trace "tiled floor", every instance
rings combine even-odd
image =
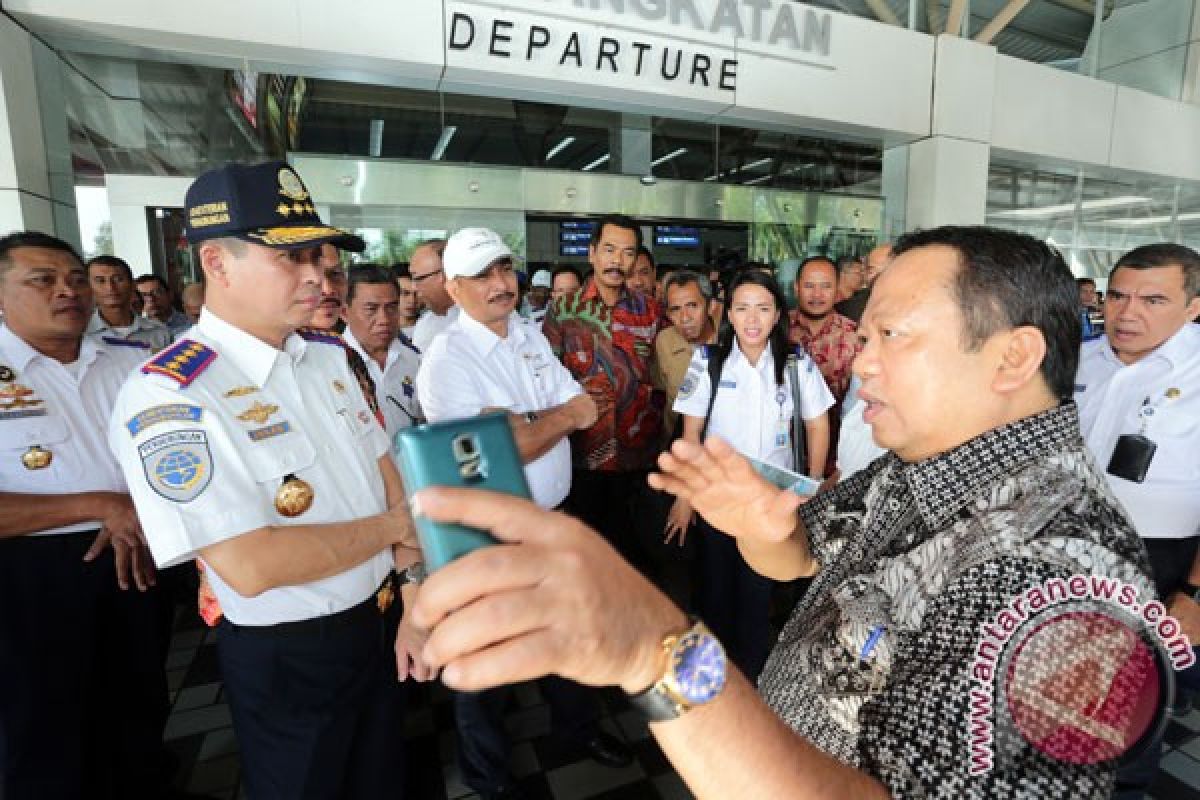
[[[636,754],[634,765],[617,771],[565,754],[549,734],[549,712],[535,686],[518,687],[506,723],[513,743],[512,770],[531,797],[542,800],[680,800],[691,797],[635,713],[625,709],[615,696],[603,698],[612,713],[602,723],[607,730],[628,742]],[[228,707],[224,702],[215,649],[215,635],[203,627],[194,615],[182,614],[168,662],[168,675],[174,706],[166,731],[167,744],[180,758],[178,782],[181,788],[227,800],[244,797],[239,788],[239,760]],[[455,759],[456,743],[452,712],[447,693],[435,684],[418,686],[410,693],[406,723],[406,798],[413,800],[454,800],[477,797],[461,783]],[[1168,748],[1153,790],[1154,800],[1200,800],[1200,711],[1194,710],[1185,717],[1170,720],[1166,735]]]

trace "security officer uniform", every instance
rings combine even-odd
[[[1108,484],[1132,519],[1138,533],[1147,546],[1157,588],[1163,596],[1184,588],[1200,539],[1200,425],[1200,327],[1186,324],[1154,351],[1129,366],[1119,360],[1106,339],[1084,343],[1073,394],[1079,409],[1081,429],[1089,448],[1102,470],[1110,466],[1119,438],[1140,435],[1153,442],[1154,452],[1143,481],[1138,482],[1107,472]]]
[[[118,589],[111,547],[90,563],[82,559],[100,532],[100,519],[0,540],[0,747],[0,796],[10,800],[64,798],[159,798],[166,783],[161,761],[161,738],[168,711],[163,642],[158,639],[158,616],[167,608],[159,592]],[[46,495],[99,491],[126,493],[126,482],[105,441],[105,425],[122,383],[148,353],[142,345],[84,335],[76,362],[67,365],[39,353],[5,326],[0,326],[0,491]]]
[[[156,352],[168,346],[174,337],[166,325],[158,320],[138,314],[134,314],[132,326],[125,327],[115,327],[106,322],[97,308],[93,313],[87,332],[101,336],[136,342],[146,345],[151,352]]]
[[[420,362],[420,353],[410,339],[402,333],[390,344],[383,368],[366,353],[348,327],[343,335],[347,346],[359,354],[373,383],[378,407],[383,418],[385,431],[391,440],[399,430],[422,423],[423,417],[416,390],[416,378]]]
[[[791,441],[792,420],[795,412],[791,377],[785,369],[783,386],[775,383],[775,359],[769,346],[754,365],[749,363],[735,340],[722,366],[718,386],[713,387],[709,372],[709,360],[717,348],[708,345],[696,349],[674,406],[676,413],[704,419],[712,392],[716,391],[706,434],[722,437],[742,454],[779,467],[806,473],[805,465],[794,465]],[[734,662],[752,679],[756,678],[769,652],[769,611],[771,582],[751,570],[739,552],[735,541],[698,518],[700,581],[697,591],[699,614],[723,643]],[[799,346],[796,350],[802,418],[811,420],[827,412],[835,402],[817,366]]]
[[[378,461],[390,446],[348,365],[344,341],[334,333],[305,329],[289,335],[279,350],[205,309],[189,335],[141,366],[121,390],[109,429],[109,441],[125,473],[156,562],[165,566],[202,556],[203,548],[262,528],[344,522],[386,511],[386,492]],[[390,654],[375,593],[391,573],[392,557],[387,548],[344,572],[304,584],[281,586],[249,598],[238,594],[207,564],[206,573],[224,615],[218,627],[218,653],[241,750],[244,781],[253,798],[333,798],[394,796],[392,752],[400,743],[384,670]],[[201,175],[187,192],[188,236],[193,243],[214,236],[237,235],[268,246],[361,245],[361,240],[321,224],[299,178],[285,163],[228,167]]]

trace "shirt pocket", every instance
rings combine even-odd
[[[27,490],[40,493],[52,492],[59,493],[71,491],[71,487],[62,483],[78,480],[83,474],[82,453],[78,452],[78,443],[72,442],[70,431],[64,419],[52,414],[41,416],[0,421],[0,485],[7,490]],[[39,447],[50,452],[51,460],[49,465],[41,469],[27,469],[21,459],[32,447]]]

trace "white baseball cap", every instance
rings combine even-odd
[[[461,277],[472,277],[478,275],[496,260],[504,258],[513,258],[513,253],[496,232],[485,228],[465,228],[455,233],[448,239],[443,255],[444,274],[446,279]]]
[[[531,283],[532,287],[552,288],[552,276],[550,271],[545,269],[540,269],[533,275]]]

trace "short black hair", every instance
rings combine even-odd
[[[865,268],[865,264],[862,258],[858,256],[847,256],[838,260],[835,265],[836,271],[839,277],[847,271],[852,266],[857,264]]]
[[[656,262],[654,257],[650,250],[643,245],[639,245],[637,255],[637,257],[644,257],[648,259],[651,267],[656,269]]]
[[[552,270],[551,277],[552,283],[559,275],[568,273],[574,275],[581,286],[583,282],[583,277],[581,272],[573,266],[569,265],[561,265],[556,267]]]
[[[1081,277],[1076,279],[1076,283],[1079,288],[1081,288],[1086,285],[1090,285],[1094,288],[1096,284],[1095,280],[1089,277]]]
[[[1191,248],[1183,245],[1171,243],[1156,243],[1135,248],[1124,255],[1117,261],[1109,275],[1109,281],[1117,270],[1123,267],[1133,269],[1146,269],[1166,267],[1177,265],[1181,267],[1183,273],[1185,293],[1188,301],[1200,295],[1200,254]]]
[[[25,247],[47,249],[66,253],[70,255],[82,266],[84,262],[82,258],[74,247],[68,242],[55,236],[35,231],[21,231],[10,233],[0,237],[0,276],[14,263],[10,252],[16,249]]]
[[[833,268],[836,280],[842,273],[841,268],[829,257],[817,255],[805,258],[797,268],[793,282],[798,282],[805,268],[811,264],[820,262],[827,263]]]
[[[399,293],[398,287],[395,282],[395,276],[390,269],[379,265],[367,263],[368,264],[355,264],[348,272],[348,286],[346,303],[348,307],[353,300],[358,285],[389,285]]]
[[[394,278],[411,278],[411,272],[409,262],[399,262],[392,265],[391,270]]]
[[[149,273],[138,276],[134,281],[135,285],[153,281],[159,284],[159,286],[169,293],[170,293],[170,289],[166,281],[160,276],[156,274]]]
[[[115,256],[107,255],[100,255],[90,259],[86,262],[85,267],[90,275],[91,266],[110,266],[120,269],[124,274],[126,278],[132,282],[133,278],[132,270],[130,266],[125,260]]]
[[[625,215],[617,214],[607,214],[597,220],[594,228],[591,233],[589,244],[592,248],[598,244],[605,226],[612,226],[633,231],[635,233],[636,247],[640,250],[643,245],[641,228],[633,219]]]
[[[1029,325],[1042,331],[1047,351],[1039,370],[1050,389],[1061,402],[1069,401],[1073,394],[1082,336],[1078,315],[1078,290],[1073,276],[1059,252],[1042,241],[1028,235],[984,226],[946,226],[934,229],[914,231],[899,238],[893,250],[895,256],[923,247],[944,246],[954,249],[959,254],[959,269],[950,288],[963,316],[962,340],[968,352],[976,350],[991,336],[1001,331]]]

